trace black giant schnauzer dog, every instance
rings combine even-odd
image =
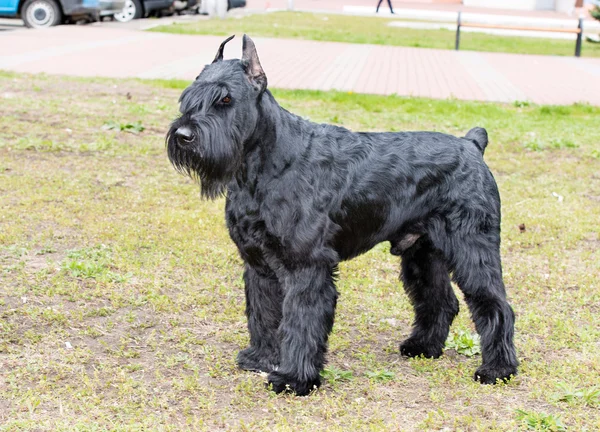
[[[281,108],[267,88],[267,78],[261,66],[253,41],[244,35],[242,60],[223,60],[223,48],[233,36],[222,43],[215,58],[180,97],[181,117],[173,122],[167,137],[168,156],[175,168],[200,182],[202,196],[211,199],[226,194],[226,220],[229,231],[245,264],[244,278],[250,346],[240,352],[236,360],[242,369],[269,372],[268,380],[275,392],[288,390],[304,396],[319,384],[338,295],[335,286],[338,263],[368,251],[380,242],[390,241],[392,254],[401,256],[403,285],[413,304],[416,316],[411,336],[400,345],[400,352],[407,356],[440,357],[459,304],[451,286],[450,274],[464,294],[481,340],[483,362],[473,377],[483,383],[495,383],[517,373],[517,359],[513,343],[514,317],[503,286],[500,252],[500,199],[495,181],[483,159],[488,134],[481,128],[474,128],[463,139],[434,132],[356,133],[337,126],[312,123]]]

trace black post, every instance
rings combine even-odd
[[[460,11],[458,12],[457,23],[456,39],[455,44],[455,50],[459,51],[460,38],[461,18],[461,13]]]
[[[580,58],[581,54],[582,43],[583,33],[583,17],[579,17],[579,24],[578,26],[579,32],[577,35],[575,51],[575,56]]]

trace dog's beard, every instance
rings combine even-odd
[[[181,173],[188,176],[200,184],[201,196],[207,199],[214,199],[224,195],[227,186],[241,165],[241,152],[242,146],[241,142],[231,131],[227,132],[221,128],[219,124],[207,118],[198,126],[192,128],[196,137],[195,141],[183,147],[178,144],[175,132],[179,126],[178,121],[174,122],[166,138],[168,157],[175,169]]]

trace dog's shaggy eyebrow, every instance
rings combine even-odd
[[[199,108],[211,106],[229,94],[230,90],[227,86],[221,83],[211,83],[210,82],[190,86],[184,90],[179,99],[180,104],[183,111],[188,111],[193,108]]]

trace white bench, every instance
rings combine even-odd
[[[575,56],[580,57],[581,53],[583,30],[583,18],[579,18],[578,27],[574,28],[546,27],[516,26],[492,24],[462,22],[461,17],[461,12],[458,12],[455,48],[458,51],[460,47],[460,31],[461,27],[492,29],[521,30],[522,31],[535,31],[556,32],[577,34],[575,49]]]

